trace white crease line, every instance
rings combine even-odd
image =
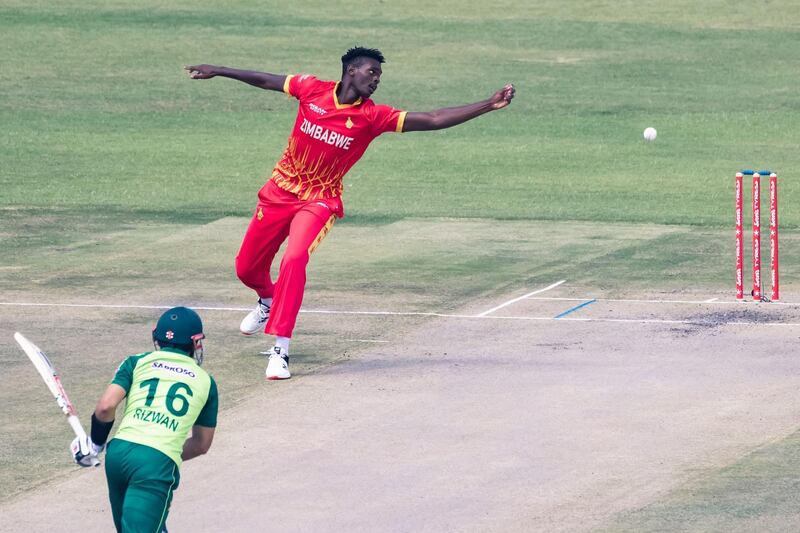
[[[121,304],[82,304],[60,303],[22,302],[0,302],[0,306],[19,307],[56,307],[79,308],[122,309],[141,309],[150,310],[171,309],[174,305],[143,305]],[[430,316],[453,317],[473,317],[473,315],[457,315],[443,314],[431,312],[404,312],[382,311],[361,311],[311,310],[301,309],[300,312],[309,314],[368,315],[409,316]],[[189,305],[193,310],[220,311],[249,311],[253,308],[247,307],[197,306]]]
[[[300,313],[318,314],[351,315],[400,316],[428,316],[451,317],[457,316],[471,317],[474,315],[457,315],[443,314],[432,312],[404,312],[382,311],[346,311],[324,310],[305,310],[301,309]]]
[[[421,316],[447,318],[495,320],[548,321],[559,323],[578,322],[631,323],[663,325],[667,324],[709,326],[735,325],[778,326],[799,327],[800,323],[767,322],[761,321],[732,321],[728,322],[718,321],[651,319],[592,318],[564,317],[557,319],[553,317],[523,316],[490,316],[455,314],[428,312],[357,311],[307,310],[301,310],[300,313],[318,314],[392,316]],[[44,303],[0,302],[0,306],[73,307],[93,308],[142,309],[168,309],[173,306],[118,305],[110,304],[70,304]],[[249,311],[251,308],[231,307],[192,307],[193,309],[217,311]],[[703,303],[701,302],[685,302],[689,303]]]
[[[58,303],[43,303],[21,302],[0,302],[0,305],[7,306],[36,307],[34,306],[45,307],[64,307],[87,308],[120,308],[149,309],[169,309],[169,306],[157,306],[135,305],[105,304],[80,304]]]
[[[744,306],[748,304],[762,304],[766,307],[773,306],[800,306],[800,303],[782,302],[758,302],[747,300],[743,302],[737,301],[716,301],[719,299],[701,300],[657,300],[635,299],[615,299],[599,297],[595,299],[599,302],[613,302],[636,303],[665,304],[708,304],[735,305]],[[584,301],[591,298],[589,297],[574,298],[570,297],[534,297],[530,300],[547,301]]]
[[[800,306],[800,303],[784,302],[772,302],[766,303],[747,300],[743,302],[737,301],[716,301],[716,298],[708,300],[662,300],[628,299],[595,298],[599,302],[615,302],[661,304],[709,304],[745,306],[749,304],[764,305],[766,309],[772,306]],[[141,305],[119,304],[82,304],[27,302],[0,302],[0,306],[39,307],[103,308],[108,309],[170,309],[172,305]],[[512,300],[478,315],[462,315],[482,317],[498,309],[525,298],[537,301],[584,301],[591,298],[587,297],[574,298],[568,297],[531,297],[532,295],[546,291],[567,281],[563,280],[550,286]],[[320,310],[308,310],[302,309],[300,313],[343,314],[406,315],[431,316],[463,316],[423,312],[342,311]],[[191,306],[194,310],[221,311],[251,311],[251,307]]]
[[[545,292],[562,284],[567,280],[561,280],[547,287],[529,293],[520,297],[513,299],[477,315],[475,316],[479,317],[483,317],[490,314],[495,311],[524,299],[528,298],[533,295]]]
[[[652,319],[629,319],[607,318],[590,318],[564,317],[557,319],[550,317],[518,317],[514,316],[504,317],[494,317],[484,317],[482,318],[497,319],[526,320],[565,322],[571,321],[582,322],[632,323],[664,325],[666,324],[683,325],[708,326],[747,325],[781,326],[800,327],[800,323],[752,321],[717,321]]]
[[[767,322],[761,321],[714,321],[670,319],[634,319],[612,318],[590,318],[564,317],[560,318],[536,316],[490,316],[455,314],[428,312],[399,312],[377,311],[344,311],[310,310],[300,312],[324,314],[380,315],[405,316],[424,316],[444,318],[505,320],[532,321],[573,322],[631,323],[663,325],[685,325],[708,326],[741,325],[755,325],[800,327],[800,323]]]
[[[165,305],[139,305],[117,304],[80,304],[58,303],[44,303],[22,302],[0,302],[0,306],[40,307],[59,307],[82,308],[124,309],[169,309],[175,306]],[[248,311],[252,310],[251,308],[235,307],[214,307],[192,306],[192,309],[199,310],[239,311]]]

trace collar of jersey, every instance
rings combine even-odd
[[[157,351],[174,353],[192,358],[192,356],[188,353],[179,349],[171,347],[164,347]]]
[[[340,104],[338,100],[337,93],[338,86],[340,85],[340,82],[336,82],[333,91],[333,98],[336,109],[342,109],[356,106],[362,103],[360,96],[353,104]]]

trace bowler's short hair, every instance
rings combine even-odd
[[[375,60],[382,64],[385,63],[385,59],[382,53],[377,49],[357,46],[349,49],[341,58],[342,64],[342,75],[344,75],[347,69],[351,65],[357,66],[361,65],[364,58],[370,58]]]

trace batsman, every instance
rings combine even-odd
[[[175,306],[160,317],[152,334],[155,351],[129,356],[119,367],[112,381],[100,398],[93,414],[90,435],[82,439],[76,438],[71,447],[76,462],[82,466],[92,466],[103,449],[107,447],[105,464],[109,495],[115,527],[118,532],[163,532],[173,494],[180,482],[179,468],[182,462],[206,453],[211,446],[215,431],[218,406],[218,394],[214,379],[202,369],[204,336],[201,319],[192,309]],[[113,439],[106,444],[114,422],[117,406],[127,397],[127,402],[119,428]]]

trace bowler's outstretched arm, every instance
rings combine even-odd
[[[429,112],[408,112],[403,126],[403,132],[416,131],[428,131],[448,128],[470,120],[488,112],[504,108],[510,103],[516,93],[513,85],[509,84],[489,98],[482,101],[457,107],[445,108]]]
[[[255,71],[243,70],[220,66],[202,64],[198,65],[185,66],[184,68],[192,79],[209,79],[218,76],[225,77],[240,81],[265,90],[283,91],[286,75],[281,75]]]

